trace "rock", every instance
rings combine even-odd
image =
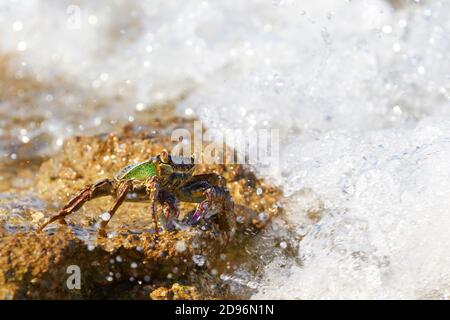
[[[194,286],[184,286],[177,283],[174,283],[171,288],[161,287],[155,290],[150,293],[150,298],[154,300],[203,300],[207,297],[202,297]]]
[[[0,299],[69,299],[116,298],[189,299],[227,297],[227,286],[222,284],[217,270],[226,270],[228,263],[223,257],[237,255],[229,250],[240,250],[249,239],[269,222],[271,217],[281,211],[278,202],[281,192],[259,180],[241,165],[199,165],[195,173],[215,172],[225,177],[228,188],[235,204],[235,211],[202,227],[191,227],[170,232],[164,231],[157,236],[150,231],[151,215],[148,203],[124,203],[108,225],[109,238],[97,238],[95,226],[101,214],[111,206],[111,199],[107,197],[93,200],[77,212],[67,217],[68,226],[50,225],[45,233],[36,234],[33,230],[49,217],[83,186],[108,177],[113,177],[115,172],[127,164],[143,161],[165,149],[172,150],[171,138],[157,130],[152,135],[127,126],[123,133],[89,137],[74,137],[65,142],[62,152],[43,163],[34,182],[39,199],[27,200],[28,207],[24,213],[20,212],[13,215],[9,211],[11,199],[3,199],[8,205],[1,206],[0,213],[3,222],[0,227]],[[68,271],[69,266],[78,266],[81,273],[81,289],[69,289],[66,282],[71,275]],[[180,203],[181,216],[193,209],[195,204]],[[173,126],[190,126],[177,120]],[[202,264],[196,263],[198,255],[205,258]],[[172,125],[165,123],[160,128],[166,128]]]
[[[178,232],[163,232],[158,235],[143,233],[139,235],[123,234],[107,239],[99,238],[95,244],[88,245],[73,234],[69,228],[61,227],[53,234],[37,234],[30,232],[4,236],[0,244],[0,299],[62,299],[85,298],[102,298],[106,292],[109,299],[118,296],[122,298],[136,298],[135,293],[130,296],[119,290],[141,283],[146,284],[150,282],[155,285],[167,283],[169,273],[171,282],[180,279],[190,281],[190,271],[197,267],[192,258],[194,254],[202,254],[212,259],[217,256],[222,248],[209,238],[210,234],[193,230]],[[70,288],[67,284],[70,275],[70,266],[79,267],[81,285],[79,290]],[[186,243],[186,250],[180,251],[175,248],[175,244],[180,241]]]

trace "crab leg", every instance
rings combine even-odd
[[[68,204],[61,209],[58,214],[54,216],[44,224],[38,228],[37,232],[41,231],[48,225],[58,220],[64,223],[64,218],[68,215],[78,210],[88,201],[94,198],[100,197],[113,194],[114,190],[114,183],[111,179],[106,179],[98,182],[92,185],[88,186],[79,192],[78,195],[71,199]]]
[[[215,186],[213,186],[204,191],[205,200],[201,201],[198,205],[196,210],[187,223],[194,225],[200,221],[201,219],[205,217],[208,212],[208,209],[211,209],[212,205],[215,204],[221,205],[223,210],[231,212],[233,211],[233,203],[229,194],[226,190]]]
[[[117,210],[124,201],[128,193],[129,193],[132,188],[132,182],[129,180],[121,184],[118,189],[118,194],[114,204],[113,204],[112,208],[108,211],[109,215],[109,219],[105,220],[102,220],[98,231],[100,236],[106,237],[106,233],[105,229],[108,223],[112,218]]]
[[[163,209],[165,220],[165,224],[164,228],[167,229],[171,229],[174,227],[173,220],[177,220],[179,215],[178,206],[177,200],[175,196],[169,192],[165,190],[161,190],[159,193],[159,203],[161,203],[163,207]]]
[[[158,234],[158,221],[157,204],[160,188],[159,182],[157,181],[156,177],[151,177],[147,183],[146,187],[149,197],[151,203],[152,211],[152,217],[153,217],[155,233]]]

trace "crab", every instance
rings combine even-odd
[[[167,150],[163,150],[160,154],[143,162],[126,166],[120,170],[114,177],[101,180],[84,188],[63,207],[59,212],[38,228],[37,232],[41,232],[46,226],[56,221],[65,224],[65,217],[79,210],[87,201],[104,196],[111,196],[115,198],[114,203],[100,223],[98,230],[100,236],[106,237],[106,226],[124,201],[150,202],[155,233],[159,232],[159,219],[157,208],[158,203],[162,208],[163,229],[172,230],[179,226],[179,216],[178,201],[197,203],[195,211],[183,221],[183,225],[192,226],[197,224],[203,219],[208,219],[217,214],[232,214],[234,205],[226,185],[224,177],[214,173],[200,174],[193,174],[196,166],[193,157],[172,157]]]

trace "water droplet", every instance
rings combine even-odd
[[[58,146],[62,146],[63,144],[63,138],[58,138],[56,141],[56,145]]]
[[[94,124],[95,126],[99,126],[102,122],[102,118],[98,117],[97,116],[94,120]]]
[[[397,105],[393,107],[393,112],[398,115],[401,115],[402,114],[402,110],[400,106]]]
[[[187,247],[185,242],[180,240],[175,243],[175,250],[178,252],[183,252],[185,251]]]
[[[23,41],[20,41],[17,45],[17,50],[20,51],[25,51],[27,48],[27,43]]]
[[[279,246],[283,249],[286,249],[287,247],[287,243],[283,241],[284,242],[280,242]]]
[[[222,274],[220,277],[221,280],[223,281],[227,281],[231,279],[231,278],[230,276],[226,274]]]
[[[101,219],[104,221],[109,221],[111,217],[110,213],[106,212],[101,215]]]
[[[263,192],[262,188],[257,188],[256,190],[256,194],[259,195],[261,195]]]
[[[200,255],[194,255],[193,258],[194,263],[198,266],[200,267],[204,266],[206,262],[206,258],[204,256]]]
[[[399,27],[404,28],[407,26],[407,21],[403,19],[400,19],[398,23]]]
[[[386,25],[382,27],[382,29],[383,33],[387,34],[391,34],[392,32],[392,27],[390,25]]]
[[[418,73],[422,75],[425,74],[425,70],[426,71],[424,67],[423,66],[419,66],[417,69]]]
[[[267,214],[264,212],[262,212],[258,214],[258,219],[262,222],[266,221],[268,218]]]

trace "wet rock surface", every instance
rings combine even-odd
[[[231,292],[221,275],[245,261],[247,254],[243,248],[281,210],[278,204],[280,192],[259,180],[247,169],[240,165],[198,165],[195,173],[215,172],[225,177],[228,188],[235,204],[235,213],[198,226],[172,231],[163,231],[156,236],[151,228],[150,208],[148,203],[124,203],[108,225],[108,238],[97,237],[97,226],[101,214],[111,206],[113,200],[109,197],[92,200],[77,212],[66,217],[67,225],[51,224],[41,235],[33,231],[84,186],[104,178],[113,177],[115,172],[125,165],[145,160],[166,148],[170,150],[173,145],[167,133],[178,127],[190,128],[189,123],[182,119],[175,118],[163,122],[154,119],[150,130],[134,127],[126,127],[121,133],[89,137],[74,137],[66,141],[61,152],[34,168],[39,171],[35,178],[28,173],[34,169],[28,165],[27,170],[18,170],[29,180],[25,187],[12,189],[7,197],[4,193],[0,202],[0,299],[85,299],[96,298],[119,299],[123,298],[152,299],[199,299],[244,297],[245,293]],[[67,282],[70,276],[70,266],[78,266],[81,274],[81,289],[69,289]],[[180,202],[181,217],[193,209],[195,205]],[[224,234],[233,234],[229,240]]]
[[[184,286],[177,283],[174,283],[171,288],[159,287],[161,288],[156,289],[150,293],[150,298],[154,300],[198,300],[207,298],[208,297],[201,296],[198,292],[196,288],[192,286]]]
[[[147,234],[133,235],[124,233],[119,236],[108,239],[99,239],[95,246],[87,244],[78,238],[67,228],[62,228],[51,235],[42,235],[31,232],[4,236],[0,244],[0,285],[1,299],[22,299],[37,298],[41,299],[92,298],[145,298],[153,289],[179,279],[186,281],[194,280],[196,276],[188,274],[197,267],[193,258],[194,254],[214,257],[219,247],[211,245],[207,234],[198,235],[194,232],[164,232],[158,236]],[[80,289],[74,288],[75,282],[70,279],[73,266],[80,269]],[[181,241],[186,248],[182,251],[176,247]]]

